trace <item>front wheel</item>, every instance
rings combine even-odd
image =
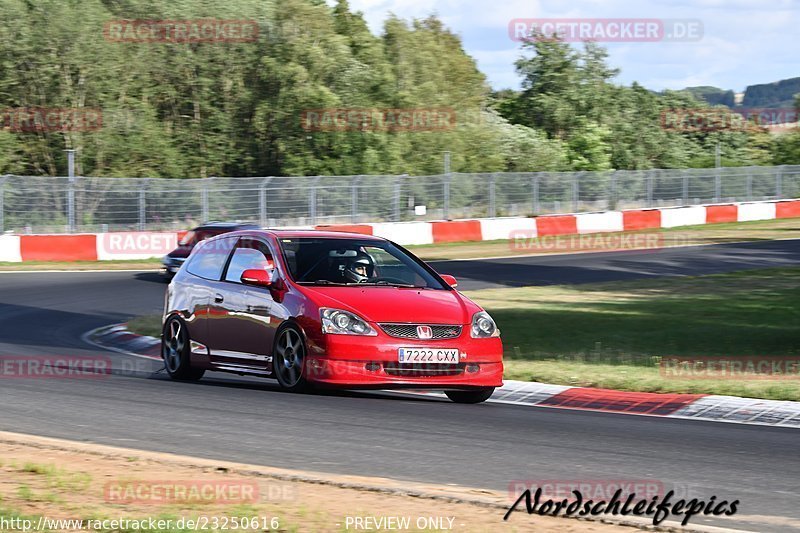
[[[280,386],[284,389],[294,392],[303,391],[309,389],[309,384],[305,377],[306,348],[301,333],[295,325],[288,325],[277,332],[273,354],[273,366],[275,375]]]
[[[451,401],[456,403],[471,404],[475,404],[483,402],[490,398],[495,389],[492,387],[473,390],[445,391],[445,393]]]
[[[162,356],[167,372],[172,379],[184,381],[197,381],[206,373],[204,369],[192,368],[190,364],[190,342],[186,324],[176,316],[172,316],[166,321],[162,334]]]

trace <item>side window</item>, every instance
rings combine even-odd
[[[231,250],[236,242],[236,238],[222,238],[212,241],[206,241],[196,247],[195,251],[192,253],[186,266],[187,271],[196,276],[211,280],[219,280]]]
[[[274,264],[271,252],[266,244],[258,240],[243,238],[239,243],[235,249],[225,276],[224,280],[239,283],[242,273],[248,269],[258,269],[267,270],[274,274]]]

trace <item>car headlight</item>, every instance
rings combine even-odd
[[[377,331],[373,328],[365,321],[356,315],[347,311],[329,308],[321,308],[320,313],[323,333],[332,334],[371,336],[377,336]]]
[[[472,319],[471,334],[472,338],[481,338],[498,337],[500,336],[500,332],[494,321],[488,313],[483,311],[474,314]]]

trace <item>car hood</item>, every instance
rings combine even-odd
[[[331,307],[351,311],[371,322],[401,322],[439,324],[469,324],[474,313],[480,310],[478,306],[461,296],[456,291],[389,287],[319,287],[300,286],[300,290],[321,307]]]

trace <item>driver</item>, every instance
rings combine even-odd
[[[374,264],[372,259],[369,255],[362,252],[358,254],[355,258],[351,259],[347,265],[344,273],[347,279],[356,283],[364,283],[373,276],[374,268]]]

